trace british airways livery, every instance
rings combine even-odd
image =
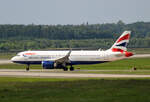
[[[129,52],[127,52],[127,44],[128,44],[131,33],[131,31],[124,31],[123,33],[117,40],[111,48],[105,51],[95,50],[97,51],[71,51],[73,50],[65,51],[26,51],[18,53],[18,54],[11,59],[11,61],[15,63],[26,64],[27,66],[26,70],[28,71],[29,69],[30,64],[41,64],[44,69],[62,69],[67,72],[68,68],[67,66],[70,66],[70,71],[73,71],[74,69],[73,65],[84,64],[95,64],[100,63],[109,62],[122,59],[129,57],[133,55],[133,53]]]

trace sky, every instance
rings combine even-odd
[[[53,25],[62,24],[60,25],[75,24],[73,25],[82,24],[87,22],[90,24],[96,24],[111,23],[115,23],[121,20],[125,23],[131,23],[139,21],[149,22],[150,20],[150,0],[0,0],[0,24],[36,24]]]

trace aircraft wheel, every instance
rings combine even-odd
[[[64,71],[68,71],[68,68],[66,67],[63,68]]]
[[[29,71],[29,68],[26,68],[26,71]]]
[[[29,66],[31,65],[27,65],[26,71],[29,71],[30,70]]]
[[[74,67],[70,67],[70,71],[74,71]]]

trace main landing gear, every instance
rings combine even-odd
[[[30,64],[27,64],[26,71],[29,71],[30,69]]]
[[[74,68],[71,64],[70,71],[74,71]]]
[[[74,71],[74,68],[71,64],[70,71]],[[66,67],[63,68],[64,71],[68,71],[68,68]]]
[[[68,71],[68,68],[66,67],[63,68],[64,71]]]

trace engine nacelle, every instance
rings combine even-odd
[[[42,65],[43,69],[54,69],[55,68],[54,63],[54,61],[42,61]]]

